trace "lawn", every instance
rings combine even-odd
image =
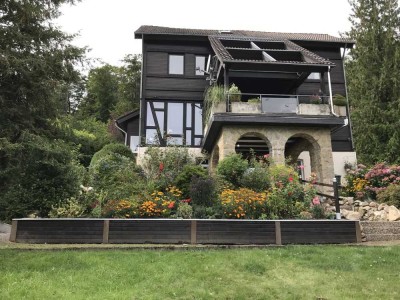
[[[132,249],[128,250],[59,250],[55,251],[43,250],[0,249],[0,299],[7,299],[400,299],[400,246],[375,247],[355,246],[288,246],[253,249],[151,250]]]

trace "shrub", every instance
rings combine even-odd
[[[377,200],[381,203],[386,203],[389,205],[393,205],[397,207],[398,208],[400,208],[400,185],[396,184],[391,184],[384,190],[378,192],[377,195]]]
[[[228,91],[229,95],[229,98],[230,102],[240,102],[241,100],[241,92],[237,86],[236,86],[233,82]]]
[[[83,216],[86,209],[86,207],[79,202],[75,197],[71,197],[64,203],[57,207],[52,207],[52,209],[49,213],[49,217],[52,218],[77,218]]]
[[[110,155],[119,154],[117,155],[123,156],[131,160],[134,160],[135,156],[131,150],[126,146],[120,143],[111,143],[113,144],[108,144],[106,145],[99,151],[94,154],[90,163],[90,167],[96,164],[101,158],[106,157]]]
[[[132,218],[136,216],[137,214],[137,204],[133,203],[128,200],[109,200],[104,206],[102,210],[102,215],[103,217],[112,218]]]
[[[241,188],[238,190],[232,190],[228,189],[221,192],[220,197],[219,196],[221,206],[223,213],[226,218],[243,219],[256,219],[260,218],[262,214],[268,213],[267,193],[258,193],[246,188]]]
[[[53,206],[64,203],[70,198],[78,194],[80,185],[85,172],[84,168],[78,165],[76,151],[63,141],[55,139],[50,139],[25,132],[20,137],[14,144],[4,139],[0,139],[0,219],[9,221],[13,218],[24,217],[33,212],[39,216],[46,217]]]
[[[191,219],[193,215],[193,210],[191,206],[188,203],[184,202],[180,202],[177,209],[176,216],[179,218],[187,219]]]
[[[191,181],[195,179],[196,178],[206,178],[208,174],[206,170],[202,167],[198,165],[186,165],[185,167],[184,165],[182,172],[178,175],[174,181],[174,183],[182,192],[184,197],[189,197],[190,187]]]
[[[333,97],[333,104],[337,106],[345,106],[347,105],[347,101],[345,97],[344,96],[339,94],[335,94]]]
[[[182,197],[182,193],[179,189],[174,186],[168,186],[165,191],[156,190],[149,196],[144,198],[139,207],[139,217],[169,217],[177,208],[178,204]]]
[[[243,159],[241,154],[231,154],[218,163],[216,172],[227,180],[235,186],[239,186],[239,181],[241,177],[247,169],[248,167],[248,161]]]
[[[245,171],[240,180],[240,184],[244,187],[255,191],[258,192],[266,191],[270,186],[270,179],[268,171],[268,170],[269,169],[258,166],[254,167],[256,168],[250,168]]]
[[[129,199],[133,194],[142,192],[144,188],[144,178],[141,174],[141,170],[132,159],[117,153],[111,153],[100,158],[89,167],[90,185],[94,187],[96,191],[102,191],[107,193],[107,200],[114,199]]]
[[[190,185],[190,198],[193,204],[197,205],[206,206],[211,206],[214,204],[216,196],[216,186],[214,180],[211,178],[203,178],[197,177],[199,178],[193,178]]]
[[[270,179],[273,184],[277,184],[277,183],[285,185],[291,182],[295,181],[299,182],[299,177],[297,171],[292,167],[280,164],[276,164],[278,165],[273,165],[269,167]]]
[[[175,146],[161,147],[156,147],[155,146],[147,148],[146,155],[143,161],[143,169],[148,180],[154,182],[159,189],[164,189],[168,186],[173,184],[175,180],[186,165],[194,165],[195,161],[193,157],[188,153],[188,148]]]

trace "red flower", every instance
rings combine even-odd
[[[189,198],[187,199],[185,199],[180,202],[186,203],[190,203],[191,201],[191,199]]]
[[[159,171],[162,172],[164,168],[164,164],[161,162],[159,166]]]
[[[175,202],[170,202],[168,206],[169,209],[173,209],[175,204]]]
[[[289,182],[293,182],[293,177],[289,177]]]

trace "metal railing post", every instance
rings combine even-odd
[[[333,179],[333,183],[334,193],[335,203],[336,215],[336,219],[339,220],[341,219],[340,207],[339,200],[339,184],[341,184],[337,182],[337,177],[336,177],[334,178]]]

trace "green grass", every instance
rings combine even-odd
[[[42,250],[0,249],[0,299],[7,299],[322,299],[400,299],[400,246],[378,247],[343,246],[289,246],[254,249],[150,250],[131,249],[127,250],[60,250],[54,251]]]

